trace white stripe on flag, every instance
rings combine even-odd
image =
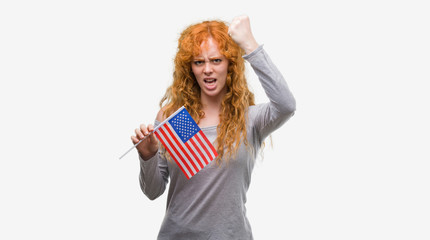
[[[179,137],[170,124],[171,123],[165,123],[170,125],[168,125],[168,126],[172,132],[175,136],[174,136],[178,141],[182,147],[191,159],[187,158],[185,155],[181,155],[185,158],[184,159],[194,162],[194,163],[197,167],[198,168],[197,172],[201,170],[200,164],[199,164],[190,151],[190,149],[187,145],[183,143],[182,139]],[[189,164],[190,168],[195,169],[193,166],[194,165]],[[181,151],[181,148],[178,148],[178,151]]]
[[[211,158],[209,159],[214,159],[215,157],[214,153],[213,153],[211,148],[209,146],[207,142],[203,136],[201,136],[201,132],[198,132],[198,135],[201,140],[205,146],[207,150],[208,150],[211,155]]]
[[[199,133],[197,134],[192,138],[196,138],[195,139],[194,141],[196,145],[204,155],[207,161],[210,162],[211,160],[211,159],[207,154],[204,148],[197,139],[198,137],[199,139],[202,143],[205,141],[201,141],[203,140],[199,138]]]
[[[174,155],[175,156],[173,156],[182,167],[182,168],[186,173],[189,177],[192,177],[194,175],[190,173],[187,168],[177,155],[174,149],[173,148],[169,143],[164,135],[164,134],[168,135],[167,129],[166,131],[164,128],[164,126],[163,126],[159,128],[163,130],[164,131],[159,131],[160,134],[159,135],[162,139],[165,144],[166,144],[168,149],[170,150],[168,151]]]
[[[193,175],[195,174],[199,171],[196,171],[192,164],[190,163],[188,159],[185,155],[184,153],[180,148],[180,146],[178,146],[173,138],[178,136],[171,136],[171,134],[167,134],[168,137],[176,148],[176,150],[180,153],[182,157],[185,161],[188,166],[190,167],[193,172],[192,176]],[[163,127],[169,128],[172,133],[176,135],[175,131],[174,130],[170,125],[168,121]],[[176,160],[178,160],[178,161],[182,161],[181,160],[180,158]]]
[[[202,164],[204,166],[206,166],[206,163],[203,158],[205,157],[203,156],[201,156],[199,152],[195,149],[194,145],[189,141],[188,140],[186,144],[189,146],[189,147],[197,156],[199,160]]]
[[[182,141],[178,140],[180,141],[183,146],[183,147],[188,154],[189,157],[190,155],[191,160],[198,169],[199,172],[202,168],[199,163],[199,162],[190,151],[191,150],[192,150],[189,146],[188,142],[185,143],[187,144],[182,143]]]

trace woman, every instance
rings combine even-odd
[[[174,82],[168,89],[160,104],[161,108],[154,125],[158,124],[183,105],[186,108],[208,138],[214,144],[219,156],[188,181],[174,161],[170,160],[168,155],[158,143],[154,133],[137,146],[140,160],[140,184],[143,192],[151,199],[155,199],[163,193],[170,177],[166,214],[157,239],[252,239],[252,231],[246,216],[246,193],[249,187],[252,172],[257,154],[265,138],[290,118],[295,112],[295,100],[282,76],[261,46],[254,40],[248,16],[241,16],[234,19],[229,27],[221,21],[207,21],[193,25],[184,30],[179,39],[178,50],[175,60]],[[245,69],[244,60],[249,62],[257,75],[270,101],[264,104],[254,105],[254,95],[249,91],[244,73]],[[136,143],[154,129],[153,125],[142,125],[135,132],[137,136],[132,136],[132,142]]]

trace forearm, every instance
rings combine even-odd
[[[140,156],[139,158],[140,164],[140,172],[139,176],[140,186],[143,192],[149,199],[153,200],[162,195],[165,190],[168,180],[168,176],[167,163],[162,159],[161,155],[157,153],[151,158],[147,160],[143,160]]]
[[[296,109],[296,103],[295,99],[288,86],[284,78],[280,72],[273,63],[268,55],[264,50],[262,45],[261,45],[251,53],[243,57],[251,64],[253,69],[258,77],[265,92],[270,101],[271,106],[277,111],[281,114],[286,115],[292,115]]]

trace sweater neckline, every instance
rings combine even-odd
[[[216,125],[212,126],[202,127],[199,126],[199,128],[202,130],[209,130],[207,131],[215,129],[216,130],[218,126]]]

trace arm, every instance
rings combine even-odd
[[[294,98],[290,91],[286,82],[281,74],[262,47],[258,45],[251,31],[250,22],[248,16],[241,16],[235,18],[232,22],[229,28],[229,34],[232,38],[241,48],[245,50],[246,55],[244,57],[251,65],[258,77],[270,101],[269,103],[257,106],[258,109],[255,111],[254,126],[260,136],[260,141],[265,140],[263,139],[280,126],[294,114],[296,106]]]
[[[149,159],[144,160],[139,153],[140,168],[139,181],[141,189],[146,196],[151,200],[153,200],[157,198],[164,193],[168,180],[169,174],[167,161],[162,155],[159,150],[154,156]]]
[[[296,109],[296,101],[282,75],[273,63],[263,48],[263,46],[260,46],[250,54],[243,56],[251,65],[254,71],[258,77],[266,94],[270,101],[267,103],[256,106],[257,110],[255,112],[254,124],[255,128],[259,130],[260,140],[261,142],[272,132],[278,128],[292,116],[293,116]]]
[[[158,148],[159,144],[154,134],[153,134],[144,140],[136,147],[138,151],[140,164],[140,172],[139,179],[141,188],[143,192],[149,199],[154,200],[164,192],[168,181],[169,171],[168,173],[167,160],[159,153]],[[136,144],[139,140],[143,138],[149,134],[154,130],[154,126],[150,125],[147,128],[143,123],[138,130],[136,128],[136,136],[131,137],[133,143]],[[162,112],[161,110],[157,116],[156,125],[159,124],[162,119]]]

